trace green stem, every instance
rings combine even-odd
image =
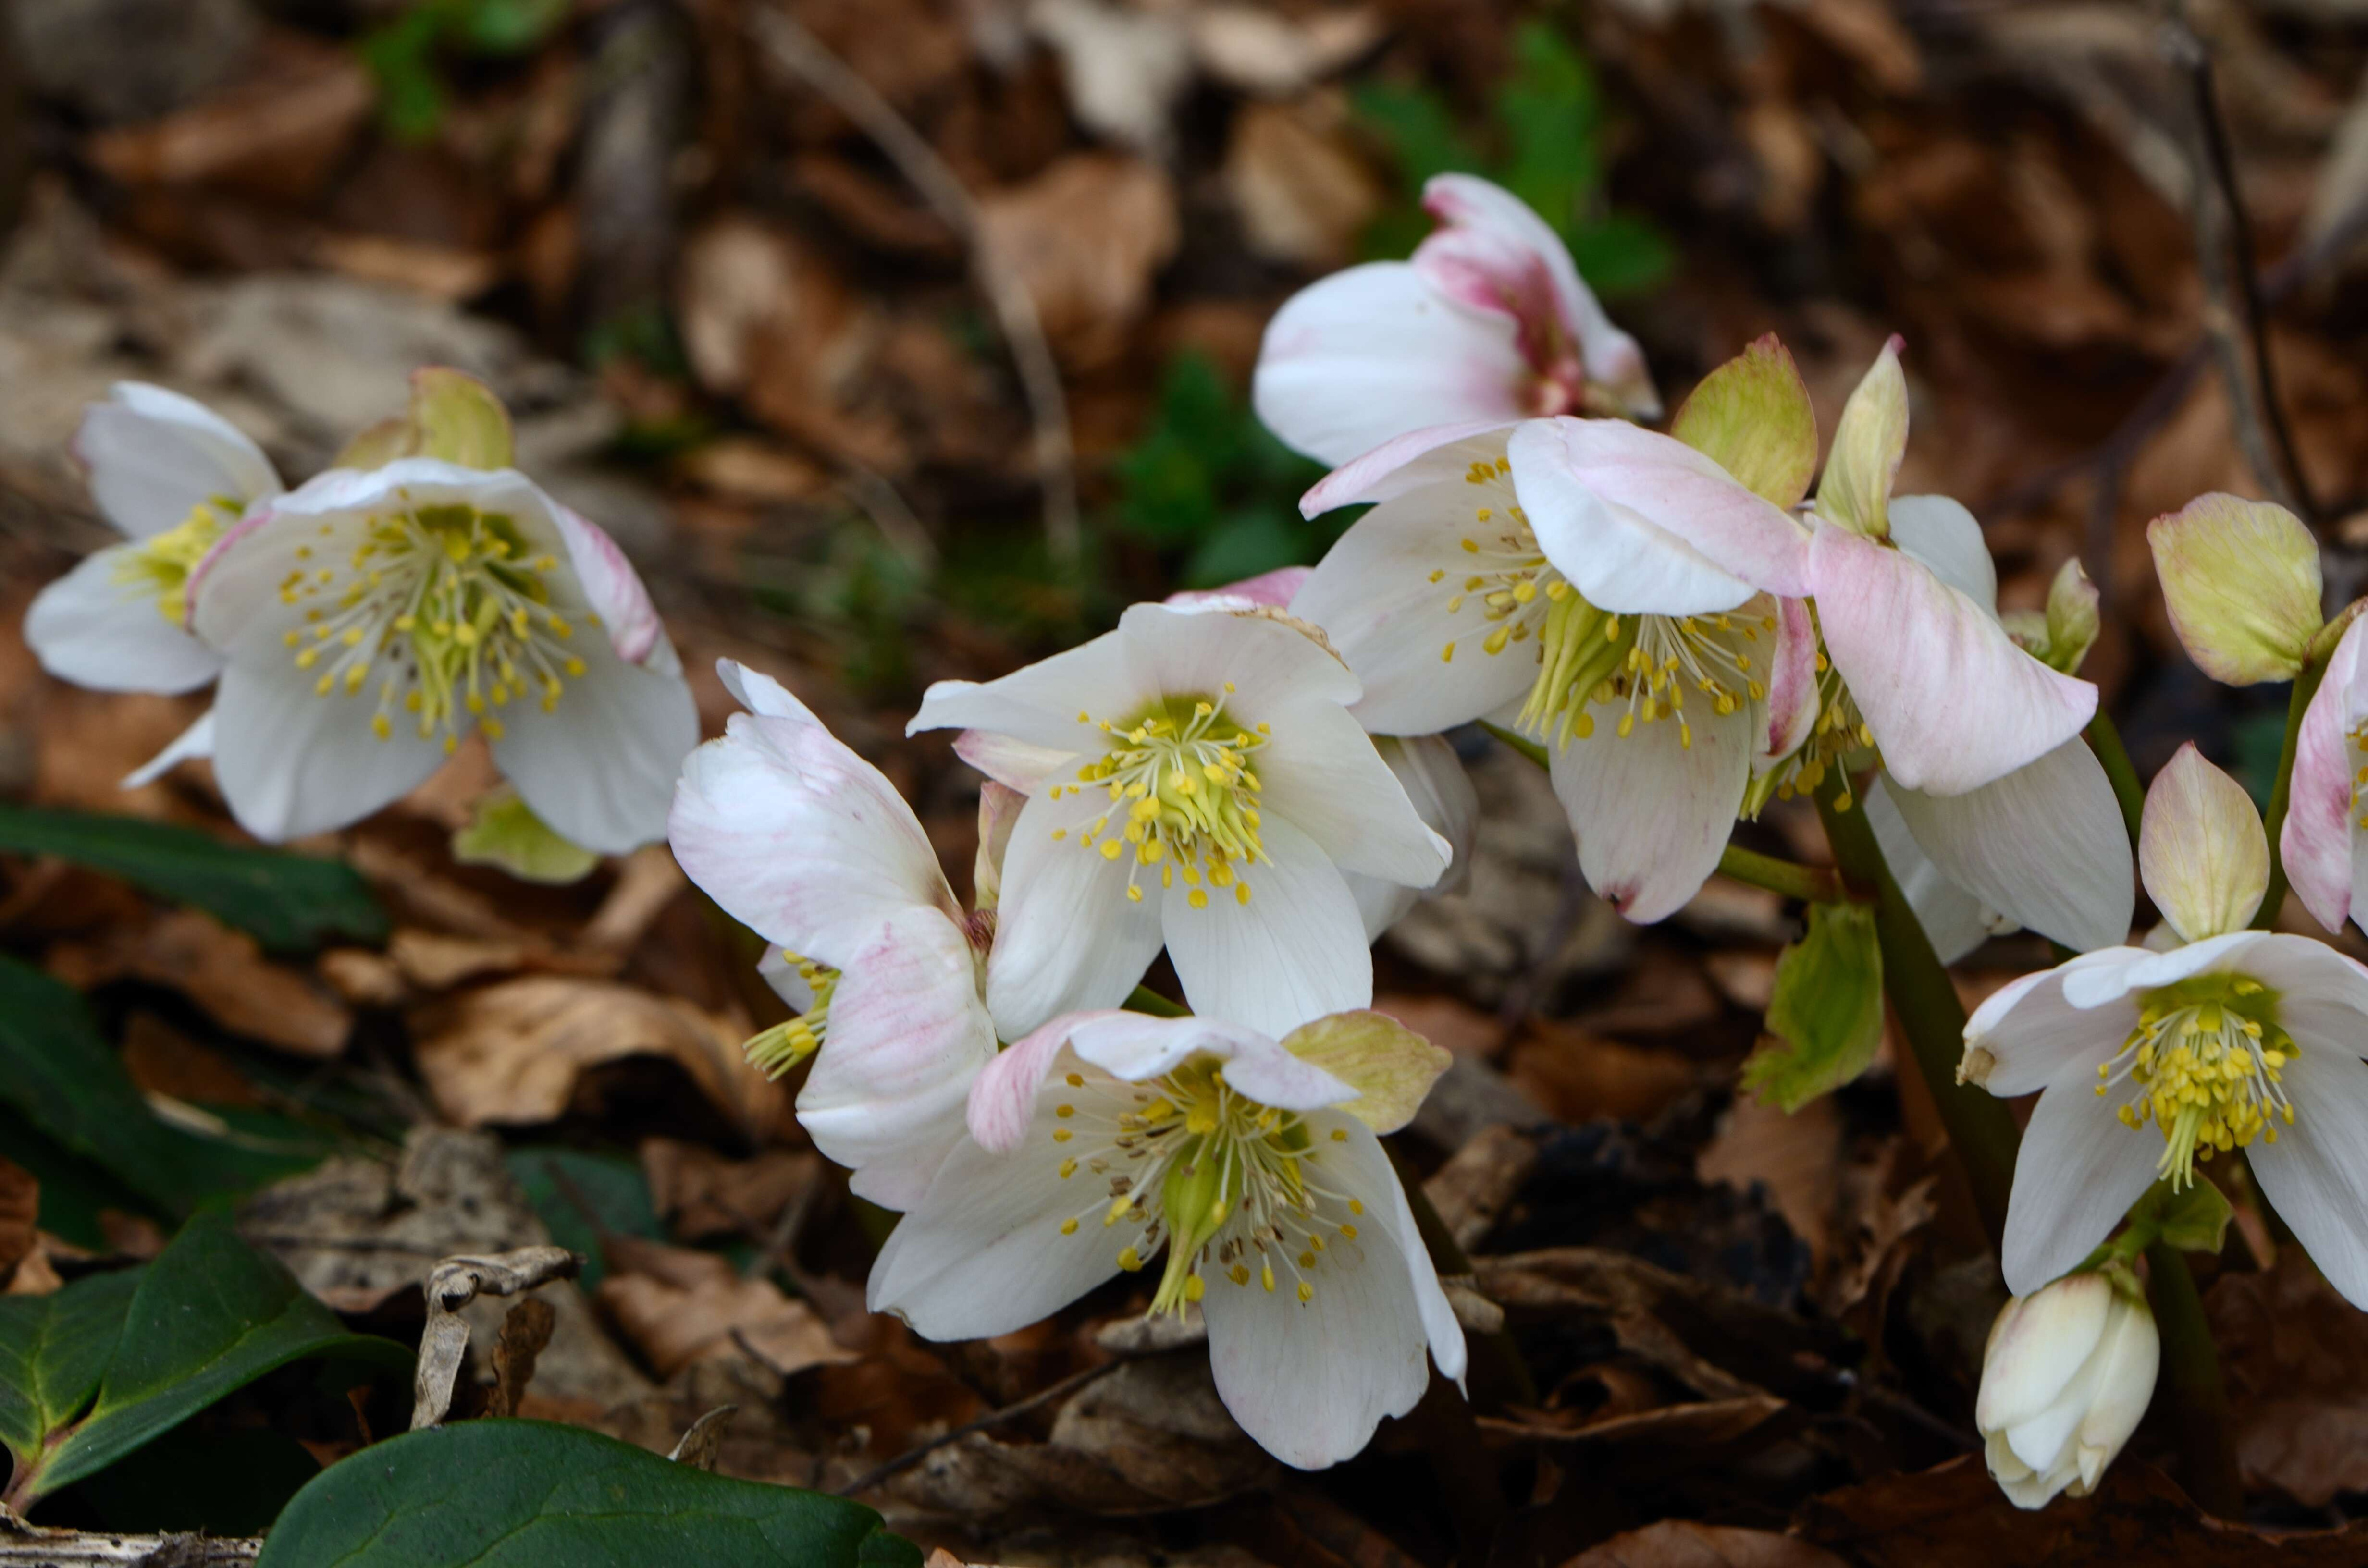
[[[1885,993],[1969,1181],[1977,1211],[1995,1247],[2001,1243],[2019,1136],[2004,1102],[1955,1082],[1966,1017],[1950,977],[1889,869],[1862,809],[1842,803],[1849,783],[1838,767],[1819,785],[1815,797],[1839,870],[1849,886],[1876,897],[1875,920]]]
[[[2161,1344],[2163,1367],[2181,1444],[2188,1491],[2207,1512],[2225,1518],[2238,1518],[2242,1510],[2242,1489],[2218,1358],[2193,1277],[2180,1251],[2159,1240],[2147,1248],[2149,1292]]]
[[[2126,832],[2134,846],[2138,839],[2146,794],[2116,727],[2100,705],[2085,731],[2092,751],[2106,772],[2124,820]]]
[[[1543,744],[1505,727],[1483,721],[1480,727],[1496,738],[1542,768],[1549,768],[1551,764],[1550,755]]]
[[[1717,871],[1732,880],[1805,902],[1839,903],[1847,901],[1850,896],[1839,877],[1831,869],[1795,863],[1729,844],[1723,851]]]
[[[1137,985],[1123,1005],[1127,1010],[1154,1017],[1175,1017],[1188,1016],[1190,1009],[1142,985]]]
[[[2325,673],[2325,660],[2306,657],[2292,686],[2287,722],[2269,809],[2263,821],[2271,857],[2271,877],[2261,903],[2250,925],[2257,929],[2271,929],[2285,900],[2289,883],[2281,850],[2282,827],[2289,807],[2291,783],[2303,719]]]

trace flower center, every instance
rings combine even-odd
[[[2248,1146],[2258,1136],[2274,1144],[2280,1121],[2292,1126],[2295,1109],[2282,1084],[2282,1071],[2298,1052],[2294,1041],[2277,1023],[2277,994],[2248,977],[2212,973],[2146,994],[2138,1024],[2116,1055],[2100,1066],[2096,1093],[2102,1097],[2123,1082],[2134,1086],[2117,1114],[2125,1125],[2135,1130],[2150,1119],[2161,1130],[2167,1144],[2157,1170],[2177,1187],[2193,1185],[2193,1165],[2219,1152]]]
[[[1540,673],[1520,718],[1520,725],[1542,739],[1563,743],[1592,736],[1595,725],[1590,705],[1623,703],[1626,710],[1616,721],[1615,736],[1628,738],[1639,724],[1675,719],[1682,747],[1691,749],[1692,733],[1684,710],[1691,691],[1722,717],[1768,695],[1760,675],[1768,660],[1756,647],[1763,632],[1773,633],[1777,619],[1760,605],[1716,615],[1679,617],[1647,615],[1625,618],[1596,609],[1574,591],[1555,596],[1541,636]]]
[[[1078,768],[1076,783],[1053,785],[1052,797],[1082,794],[1087,785],[1099,785],[1111,805],[1077,835],[1080,845],[1113,862],[1132,853],[1126,896],[1138,903],[1144,895],[1138,881],[1156,867],[1162,889],[1182,877],[1193,909],[1208,907],[1210,889],[1230,889],[1240,905],[1250,902],[1250,890],[1239,869],[1268,858],[1261,841],[1255,754],[1269,742],[1270,726],[1261,723],[1249,730],[1226,715],[1224,707],[1235,687],[1228,681],[1218,698],[1171,697],[1126,725],[1100,720],[1099,728],[1112,738],[1112,750]],[[1066,837],[1066,827],[1053,830],[1054,839]],[[1081,711],[1080,722],[1097,722]]]
[[[188,578],[195,568],[243,510],[238,504],[223,496],[199,503],[178,525],[147,539],[120,560],[114,569],[115,580],[138,595],[154,595],[160,616],[176,628],[187,625]]]
[[[804,1012],[753,1036],[743,1047],[747,1062],[775,1080],[820,1049],[825,1034],[830,1002],[841,971],[783,949],[781,953],[814,994],[814,1002]]]
[[[490,739],[502,739],[502,723],[486,710],[534,694],[546,712],[555,710],[566,678],[584,676],[586,665],[564,648],[575,627],[552,606],[545,577],[560,564],[549,553],[532,557],[512,517],[444,504],[372,517],[345,564],[315,565],[313,545],[296,546],[294,567],[279,585],[283,604],[306,604],[303,627],[285,634],[298,669],[320,669],[315,694],[359,696],[375,676],[377,701],[370,727],[381,741],[390,738],[395,708],[414,716],[420,739],[441,732],[449,754],[470,722],[479,722]],[[587,611],[581,619],[596,628],[599,619]]]
[[[1074,1098],[1055,1107],[1059,1176],[1105,1190],[1060,1221],[1063,1235],[1076,1235],[1086,1219],[1098,1216],[1104,1230],[1125,1221],[1146,1227],[1140,1239],[1117,1254],[1120,1267],[1133,1273],[1164,1244],[1168,1255],[1151,1310],[1176,1313],[1202,1298],[1212,1271],[1245,1290],[1255,1279],[1265,1293],[1287,1291],[1304,1305],[1314,1299],[1315,1276],[1326,1267],[1352,1267],[1362,1259],[1357,1242],[1365,1204],[1327,1182],[1316,1138],[1303,1114],[1265,1106],[1231,1090],[1218,1063],[1201,1058],[1162,1077],[1139,1083],[1067,1074]],[[1347,1132],[1335,1130],[1327,1142],[1346,1142]]]
[[[1829,771],[1839,771],[1851,752],[1873,748],[1873,736],[1839,672],[1833,667],[1820,640],[1815,658],[1817,687],[1817,716],[1800,749],[1764,774],[1754,778],[1747,792],[1743,814],[1755,820],[1770,798],[1784,801],[1816,790]],[[1846,775],[1836,809],[1846,811],[1853,804]],[[1808,606],[1814,626],[1816,608]]]

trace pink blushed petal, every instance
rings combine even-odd
[[[1820,708],[1816,681],[1816,632],[1804,602],[1797,598],[1778,598],[1775,602],[1778,621],[1768,687],[1768,729],[1764,748],[1755,759],[1755,768],[1762,768],[1791,756],[1808,739]]]
[[[1516,419],[1531,412],[1531,371],[1512,321],[1498,312],[1474,310],[1448,298],[1407,263],[1372,263],[1335,274],[1293,295],[1268,324],[1253,381],[1253,404],[1260,419],[1284,444],[1326,463],[1340,464],[1406,431],[1459,422]]]
[[[1832,525],[1816,532],[1810,551],[1816,606],[1827,647],[1873,734],[1888,773],[1902,785],[1937,795],[1962,794],[2035,760],[2079,733],[2096,710],[2096,687],[2051,670],[2013,644],[1998,622],[1971,599],[1905,553]]]
[[[552,503],[551,510],[587,602],[598,616],[617,653],[629,663],[641,664],[649,658],[663,637],[663,626],[643,584],[620,547],[603,529],[563,506]]]
[[[1235,609],[1257,606],[1285,609],[1304,583],[1313,569],[1300,564],[1278,568],[1215,589],[1181,591],[1169,595],[1164,602],[1172,608]]]
[[[1081,1024],[1121,1016],[1117,1009],[1073,1012],[1053,1019],[1012,1044],[982,1071],[971,1087],[966,1118],[972,1137],[985,1150],[1001,1154],[1019,1148],[1036,1112],[1038,1093],[1074,1029]]]
[[[2349,733],[2351,715],[2368,690],[2368,616],[2355,619],[2343,634],[2300,724],[2287,812],[2281,833],[2281,852],[2292,888],[2316,919],[2330,932],[2340,931],[2351,912],[2353,874],[2355,751]]]
[[[1309,518],[1345,506],[1383,503],[1423,488],[1462,479],[1474,463],[1493,463],[1506,456],[1506,437],[1520,421],[1508,418],[1461,422],[1418,428],[1393,437],[1337,468],[1301,497],[1302,514]]]

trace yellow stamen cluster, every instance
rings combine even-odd
[[[2368,762],[2364,762],[2354,771],[2350,796],[2351,808],[2356,812],[2361,812],[2362,801],[2362,797],[2363,789],[2368,789]],[[2368,753],[2368,721],[2364,721],[2350,732],[2350,737],[2357,749],[2363,753]],[[2363,812],[2355,819],[2361,827],[2368,829],[2368,812]]]
[[[2293,1125],[2295,1108],[2281,1080],[2298,1048],[2277,1022],[2277,996],[2259,983],[2239,975],[2211,973],[2157,990],[2143,997],[2139,1022],[2115,1057],[2100,1065],[2096,1094],[2102,1097],[2124,1082],[2135,1085],[2117,1115],[2132,1130],[2152,1121],[2162,1131],[2166,1145],[2157,1171],[2177,1187],[2193,1184],[2193,1165],[2260,1139],[2274,1144],[2280,1123]]]
[[[1690,693],[1717,716],[1728,716],[1768,695],[1762,676],[1769,660],[1761,640],[1775,630],[1775,617],[1756,605],[1730,613],[1693,617],[1643,616],[1625,618],[1595,610],[1572,594],[1550,612],[1547,633],[1543,640],[1541,673],[1520,717],[1523,726],[1545,740],[1588,739],[1596,727],[1590,706],[1625,705],[1615,724],[1615,736],[1625,739],[1641,724],[1674,721],[1682,748],[1691,749],[1693,735],[1686,709]]]
[[[279,586],[282,604],[302,607],[303,626],[284,634],[298,669],[318,673],[315,694],[357,696],[374,685],[377,701],[370,724],[381,740],[390,739],[398,707],[424,741],[441,732],[448,754],[472,722],[496,741],[504,734],[497,710],[515,699],[535,699],[546,712],[555,710],[566,680],[586,674],[586,661],[568,648],[576,624],[553,606],[546,577],[560,565],[552,554],[532,554],[512,518],[459,504],[386,512],[371,518],[343,562],[319,563],[314,543],[296,545],[292,568]],[[323,525],[320,550],[336,550],[336,528]],[[586,611],[576,619],[597,628],[598,617]]]
[[[1754,817],[1770,798],[1790,800],[1797,794],[1814,794],[1830,772],[1843,773],[1842,791],[1836,801],[1837,810],[1847,811],[1854,804],[1844,768],[1852,753],[1873,748],[1873,736],[1839,673],[1832,665],[1820,640],[1815,657],[1818,712],[1806,740],[1793,755],[1753,782],[1747,795],[1744,814]]]
[[[187,625],[188,589],[190,574],[242,512],[238,503],[224,496],[199,503],[180,523],[144,540],[118,559],[113,574],[117,582],[139,595],[154,596],[157,610],[164,619],[176,628]]]
[[[1054,784],[1051,792],[1055,801],[1099,787],[1110,806],[1077,832],[1080,846],[1111,862],[1128,857],[1127,897],[1139,903],[1144,895],[1140,881],[1156,873],[1163,890],[1182,879],[1192,908],[1207,908],[1212,888],[1243,904],[1251,901],[1243,869],[1267,857],[1261,841],[1256,755],[1270,740],[1269,725],[1245,726],[1224,712],[1235,687],[1229,681],[1216,698],[1173,697],[1127,724],[1099,721],[1113,748],[1078,769],[1076,783]],[[1053,830],[1056,840],[1068,836],[1066,827]],[[1080,722],[1098,722],[1081,712]]]
[[[1474,528],[1460,539],[1461,569],[1434,568],[1427,580],[1446,594],[1446,611],[1459,617],[1468,605],[1474,608],[1476,624],[1441,645],[1441,661],[1452,664],[1461,644],[1477,639],[1485,654],[1494,657],[1537,633],[1551,604],[1569,592],[1569,586],[1544,559],[1509,483],[1509,458],[1473,461],[1464,476],[1465,483],[1485,491],[1474,511]]]
[[[814,1002],[805,1012],[753,1036],[743,1048],[746,1061],[775,1080],[822,1048],[831,998],[841,971],[783,949],[782,954],[813,993]]]
[[[1199,1057],[1163,1077],[1138,1083],[1072,1071],[1065,1075],[1052,1137],[1060,1180],[1086,1176],[1094,1195],[1058,1222],[1061,1234],[1074,1237],[1089,1218],[1107,1230],[1123,1223],[1143,1229],[1115,1257],[1120,1268],[1133,1273],[1165,1244],[1167,1256],[1151,1310],[1178,1314],[1204,1297],[1210,1275],[1307,1304],[1315,1298],[1315,1277],[1329,1258],[1337,1267],[1361,1262],[1358,1223],[1366,1211],[1362,1199],[1329,1185],[1306,1115],[1263,1105],[1232,1089],[1219,1062]]]

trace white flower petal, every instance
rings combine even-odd
[[[495,761],[536,814],[562,836],[597,853],[618,854],[667,836],[669,805],[685,759],[699,741],[699,720],[689,687],[679,674],[669,676],[626,662],[595,642],[584,647],[586,674],[568,680],[557,706],[547,713],[536,699],[518,702],[502,710],[503,735],[492,743]]]
[[[2075,962],[2063,966],[2066,999],[2075,1007],[2092,1008],[2119,1001],[2131,994],[2168,985],[2203,972],[2249,969],[2257,960],[2253,949],[2271,934],[2245,930],[2158,951],[2146,950],[2132,961]],[[2117,949],[2105,951],[2118,956],[2132,949]],[[2084,955],[2092,960],[2104,960],[2105,953]]]
[[[960,758],[991,780],[1027,796],[1036,794],[1064,771],[1075,771],[1076,755],[1038,746],[1018,738],[982,730],[964,730],[957,738],[953,748]]]
[[[2017,1158],[2001,1257],[2002,1271],[2010,1292],[2029,1295],[2073,1267],[2107,1237],[2133,1202],[2155,1181],[2164,1141],[2154,1128],[2127,1129],[2116,1117],[2119,1096],[2096,1095],[2094,1077],[2075,1072],[2051,1085],[2039,1097]],[[2100,1042],[2099,1061],[2120,1043],[2117,1039]]]
[[[439,767],[446,755],[438,739],[422,739],[409,724],[395,725],[389,739],[381,742],[367,724],[367,699],[315,695],[308,676],[284,664],[260,671],[233,665],[223,672],[215,698],[215,778],[235,819],[256,838],[274,843],[336,828],[360,820],[410,791]]]
[[[1994,1325],[1986,1350],[1975,1415],[1977,1427],[1987,1430],[2021,1426],[2033,1420],[2058,1400],[2105,1334],[2112,1303],[2112,1285],[2101,1274],[2073,1275],[2038,1292],[2011,1299]],[[2034,1458],[2018,1442],[2016,1455],[2036,1470],[2053,1462],[2054,1447]]]
[[[2108,777],[2084,741],[2076,737],[2022,767],[1963,794],[1940,797],[1900,787],[1889,797],[1918,845],[1949,881],[1971,893],[1983,905],[2081,952],[2122,944],[2128,935],[2135,899],[2132,858],[2124,822]]]
[[[1260,420],[1285,444],[1327,463],[1342,464],[1405,432],[1457,421],[1517,419],[1531,411],[1520,394],[1531,373],[1520,347],[1517,324],[1502,314],[1474,310],[1444,296],[1406,263],[1381,262],[1354,267],[1332,275],[1292,296],[1268,324],[1253,381],[1253,404]]]
[[[932,683],[906,730],[907,735],[933,729],[977,730],[1013,737],[1066,756],[1099,756],[1108,749],[1107,736],[1097,726],[1101,722],[1121,723],[1133,722],[1161,693],[1138,680],[1122,652],[1122,633],[1115,631],[988,683],[948,680]]]
[[[1328,1229],[1353,1222],[1360,1232],[1354,1243],[1335,1238],[1305,1277],[1312,1293],[1304,1304],[1297,1299],[1287,1257],[1277,1269],[1279,1289],[1269,1292],[1255,1272],[1245,1286],[1220,1275],[1210,1278],[1202,1307],[1208,1324],[1211,1364],[1220,1396],[1247,1433],[1275,1456],[1301,1469],[1321,1469],[1360,1452],[1383,1417],[1403,1415],[1418,1402],[1429,1383],[1426,1326],[1414,1283],[1430,1266],[1419,1251],[1408,1258],[1395,1227],[1379,1221],[1380,1207],[1397,1187],[1396,1178],[1372,1131],[1345,1115],[1319,1112],[1307,1118],[1322,1163],[1317,1177],[1342,1196],[1317,1199],[1316,1213]],[[1344,1198],[1360,1197],[1369,1218],[1351,1221]],[[1336,1128],[1349,1133],[1341,1142],[1329,1141]]]
[[[1434,895],[1460,892],[1468,884],[1478,812],[1477,795],[1452,745],[1442,734],[1403,737],[1376,736],[1374,745],[1403,786],[1422,822],[1449,843],[1452,857],[1447,872],[1424,892],[1390,881],[1349,870],[1343,874],[1364,920],[1369,944],[1401,918],[1425,892]]]
[[[1949,586],[1954,588],[1993,617],[1997,616],[1997,579],[1995,564],[1978,522],[1963,504],[1942,495],[1893,496],[1888,503],[1890,538],[1902,552],[1924,565]]]
[[[2289,933],[2254,932],[2221,967],[2253,977],[2279,994],[2279,1020],[2306,1046],[2356,1057],[2368,1046],[2368,967],[2322,943]]]
[[[972,1141],[957,1144],[923,1199],[894,1230],[873,1266],[866,1295],[871,1311],[894,1312],[931,1340],[983,1338],[1017,1330],[1044,1318],[1120,1271],[1119,1251],[1142,1244],[1147,1226],[1122,1218],[1108,1228],[1094,1212],[1071,1234],[1062,1234],[1062,1220],[1102,1208],[1101,1188],[1062,1179],[1060,1148],[1051,1141],[1061,1085],[1045,1085],[1021,1149],[1008,1154],[991,1153]]]
[[[1372,963],[1360,913],[1339,873],[1322,849],[1292,824],[1269,813],[1261,833],[1269,859],[1242,869],[1235,888],[1190,890],[1180,876],[1165,895],[1160,913],[1171,960],[1193,1010],[1242,1024],[1276,1039],[1313,1018],[1371,1005]],[[1191,908],[1190,893],[1206,891],[1205,908]],[[1239,885],[1253,889],[1247,903],[1237,902]]]
[[[1259,784],[1258,806],[1264,821],[1286,820],[1315,842],[1341,870],[1379,877],[1416,888],[1427,888],[1438,881],[1452,859],[1452,846],[1420,816],[1406,787],[1354,718],[1341,706],[1303,701],[1276,715],[1270,737],[1253,760]]]
[[[1278,717],[1281,708],[1310,702],[1349,706],[1361,697],[1361,685],[1347,665],[1306,631],[1265,611],[1201,611],[1144,602],[1132,607],[1121,617],[1120,651],[1140,687],[1173,698],[1189,696],[1224,701],[1227,714],[1246,724]]]
[[[808,707],[771,676],[730,659],[719,659],[716,665],[719,678],[731,696],[746,710],[761,716],[796,719],[817,726],[822,722]]]
[[[1299,509],[1309,519],[1343,506],[1383,503],[1431,486],[1463,483],[1474,464],[1487,464],[1493,472],[1506,457],[1507,441],[1519,418],[1462,421],[1411,429],[1397,435],[1337,468],[1303,495]]]
[[[2293,1098],[2297,1119],[2271,1144],[2257,1140],[2246,1152],[2264,1194],[2328,1280],[2354,1306],[2368,1309],[2368,1066],[2356,1054],[2358,1034],[2348,1047],[2313,1049],[2308,1043],[2283,1069],[2283,1085]]]
[[[173,694],[199,688],[215,678],[222,659],[192,634],[163,616],[155,592],[125,583],[120,574],[142,548],[131,542],[101,549],[42,589],[25,612],[24,638],[45,669],[60,678],[97,690]]]
[[[1070,1047],[1081,1060],[1123,1081],[1139,1082],[1166,1074],[1196,1055],[1208,1054],[1228,1062],[1263,1047],[1269,1054],[1281,1050],[1272,1040],[1251,1029],[1198,1016],[1165,1017],[1125,1011],[1114,1011],[1078,1017],[1066,1031]]]
[[[1974,1012],[1964,1031],[1969,1051],[1987,1053],[1987,1062],[1976,1058],[1966,1079],[2004,1098],[2035,1092],[2070,1073],[2089,1071],[2116,1051],[2137,1021],[2138,1008],[2117,990],[2096,1005],[2084,1006],[2066,998],[2066,980],[2089,971],[2125,969],[2152,956],[2141,949],[2120,948],[2082,955],[2056,968],[2023,976],[1990,994]]]
[[[667,827],[672,850],[687,875],[734,919],[779,945],[842,970],[854,960],[864,930],[915,906],[959,918],[959,911],[925,833],[899,793],[880,772],[807,718],[734,715],[724,737],[698,747],[685,761]]]
[[[1921,847],[1895,801],[1890,782],[1878,775],[1861,801],[1886,863],[1942,964],[1955,963],[1990,937],[2015,929],[2017,923],[1987,905],[1947,877]]]
[[[1630,920],[1645,925],[1665,918],[1691,898],[1715,868],[1730,833],[1748,781],[1759,718],[1758,705],[1749,703],[1724,717],[1705,707],[1686,713],[1692,744],[1686,746],[1673,717],[1636,725],[1625,738],[1617,733],[1625,701],[1591,704],[1594,733],[1552,752],[1553,784],[1577,836],[1580,865],[1590,887]]]
[[[799,1119],[824,1155],[852,1172],[849,1187],[859,1197],[901,1210],[920,1202],[951,1152],[966,1139],[965,1108],[973,1080],[997,1055],[995,1030],[979,994],[973,954],[964,935],[936,910],[911,909],[880,922],[834,988],[824,1045],[796,1104]]]
[[[1702,548],[1661,526],[1659,519],[1608,494],[1589,481],[1567,428],[1585,423],[1572,420],[1532,420],[1516,427],[1508,445],[1517,493],[1543,553],[1588,601],[1608,611],[1679,616],[1732,610],[1755,596],[1757,585],[1707,554]],[[1749,496],[1759,507],[1769,504]]]
[[[1001,1037],[1016,1040],[1054,1017],[1079,1009],[1116,1006],[1140,981],[1162,943],[1156,878],[1144,876],[1145,898],[1131,902],[1124,893],[1134,860],[1130,854],[1110,861],[1079,843],[1080,830],[1109,809],[1099,794],[1053,802],[1040,794],[1023,808],[1007,852],[996,937],[988,960],[987,997]]]
[[[282,489],[271,464],[253,440],[203,404],[158,386],[120,381],[111,389],[110,401],[91,405],[74,440],[75,454],[89,471],[92,494],[101,512],[128,536],[141,540],[179,525],[199,505],[227,502],[232,516]]]

